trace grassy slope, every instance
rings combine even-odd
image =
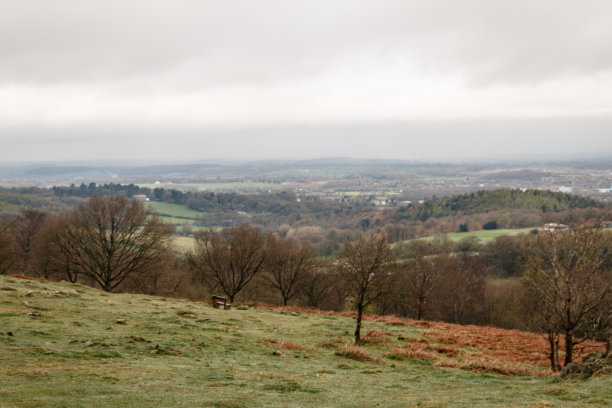
[[[507,235],[517,235],[522,233],[525,234],[530,232],[534,228],[510,229],[482,230],[475,231],[471,231],[462,233],[450,233],[445,235],[450,241],[456,242],[464,238],[469,237],[475,237],[479,239],[482,244],[487,243],[491,241],[500,236]],[[434,236],[422,238],[429,240],[435,238]],[[440,235],[435,237],[441,237]]]
[[[166,219],[168,214],[172,217],[181,217],[193,220],[202,215],[202,213],[191,209],[185,205],[168,203],[162,202],[149,202],[145,204],[151,207],[154,212],[161,214]],[[182,221],[179,218],[178,222],[185,222],[188,220],[183,219]]]
[[[433,337],[447,334],[436,330],[366,321],[365,330],[383,330],[390,334],[383,345],[372,343],[362,349],[379,361],[371,362],[356,361],[335,354],[342,343],[350,342],[353,320],[343,317],[258,309],[224,311],[211,308],[208,304],[140,295],[107,294],[93,289],[67,283],[45,283],[0,276],[0,407],[83,406],[143,407],[192,406],[226,407],[381,406],[389,407],[548,406],[603,406],[612,403],[612,382],[609,377],[559,383],[552,377],[506,376],[438,367],[418,358],[388,358],[388,350],[427,333]],[[76,288],[78,296],[63,295],[57,291]],[[26,291],[36,291],[36,296],[27,298]],[[196,317],[183,316],[186,311]]]

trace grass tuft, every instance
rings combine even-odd
[[[367,353],[367,352],[364,348],[350,344],[345,344],[342,349],[335,352],[336,355],[342,356],[353,360],[365,362],[374,362],[380,364],[384,364],[383,359],[373,357]]]

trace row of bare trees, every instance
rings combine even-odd
[[[310,277],[317,265],[315,261],[315,249],[309,244],[303,244],[292,238],[280,238],[272,234],[264,235],[257,229],[244,224],[238,227],[227,228],[219,232],[204,231],[196,234],[196,249],[187,255],[187,261],[192,270],[212,289],[222,291],[233,302],[238,294],[257,276],[261,275],[268,286],[277,291],[284,306],[297,295],[305,280]]]
[[[267,233],[245,224],[216,232],[204,231],[197,233],[195,248],[185,256],[172,250],[173,229],[148,213],[138,202],[119,196],[105,198],[94,196],[68,214],[53,215],[29,209],[19,216],[0,220],[0,273],[16,273],[89,284],[107,291],[132,291],[176,296],[201,297],[220,291],[233,301],[244,300],[266,301],[286,305],[290,303],[341,310],[350,305],[357,311],[355,341],[359,342],[363,314],[369,312],[462,323],[491,324],[512,328],[529,329],[546,333],[551,346],[551,368],[559,369],[559,347],[561,336],[565,341],[565,364],[570,363],[585,339],[605,339],[610,347],[612,311],[612,238],[610,233],[591,225],[584,225],[563,233],[528,235],[521,239],[521,255],[514,253],[518,247],[512,242],[503,242],[487,251],[497,255],[490,259],[504,260],[497,252],[512,252],[504,269],[523,269],[524,275],[494,285],[487,278],[488,259],[467,243],[461,248],[446,241],[411,241],[408,245],[391,247],[385,234],[363,235],[356,240],[345,241],[334,259],[318,259],[313,247],[294,238]]]

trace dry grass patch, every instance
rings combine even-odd
[[[376,358],[369,355],[365,349],[361,347],[349,344],[345,344],[341,349],[335,352],[335,354],[341,356],[352,359],[357,361],[370,362],[374,362],[380,364],[385,364],[380,358]]]
[[[388,358],[398,360],[404,360],[408,358],[417,360],[428,361],[433,361],[438,360],[436,356],[421,349],[412,349],[398,348],[394,348],[387,356]]]
[[[458,368],[463,370],[481,373],[490,373],[508,376],[523,376],[544,377],[550,374],[547,372],[526,367],[517,364],[507,363],[503,363],[498,361],[469,357],[467,359],[461,362],[454,360],[445,360],[437,361],[434,365],[438,367],[445,367]]]
[[[311,348],[303,344],[298,344],[286,341],[281,341],[271,338],[267,339],[263,338],[256,341],[260,343],[265,343],[272,344],[287,350],[303,351],[307,351]]]
[[[366,344],[386,344],[388,337],[393,336],[393,334],[389,332],[381,330],[373,330],[367,332],[360,341]]]
[[[343,343],[343,339],[341,338],[336,338],[338,339],[326,341],[321,343],[319,343],[319,346],[326,348],[339,348]]]
[[[426,349],[424,350],[431,350],[448,357],[455,357],[465,354],[460,350],[458,349],[453,347],[437,346],[429,346],[424,348]]]

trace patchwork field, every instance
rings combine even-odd
[[[612,405],[612,382],[610,377],[598,377],[587,380],[563,380],[549,376],[544,352],[546,344],[541,336],[514,331],[406,320],[390,317],[368,316],[364,323],[365,343],[357,348],[351,342],[354,323],[350,312],[340,314],[256,305],[235,307],[230,310],[213,309],[208,303],[140,295],[110,294],[76,284],[33,281],[0,275],[0,407],[195,407],[359,407],[368,406],[401,407],[599,407]]]

